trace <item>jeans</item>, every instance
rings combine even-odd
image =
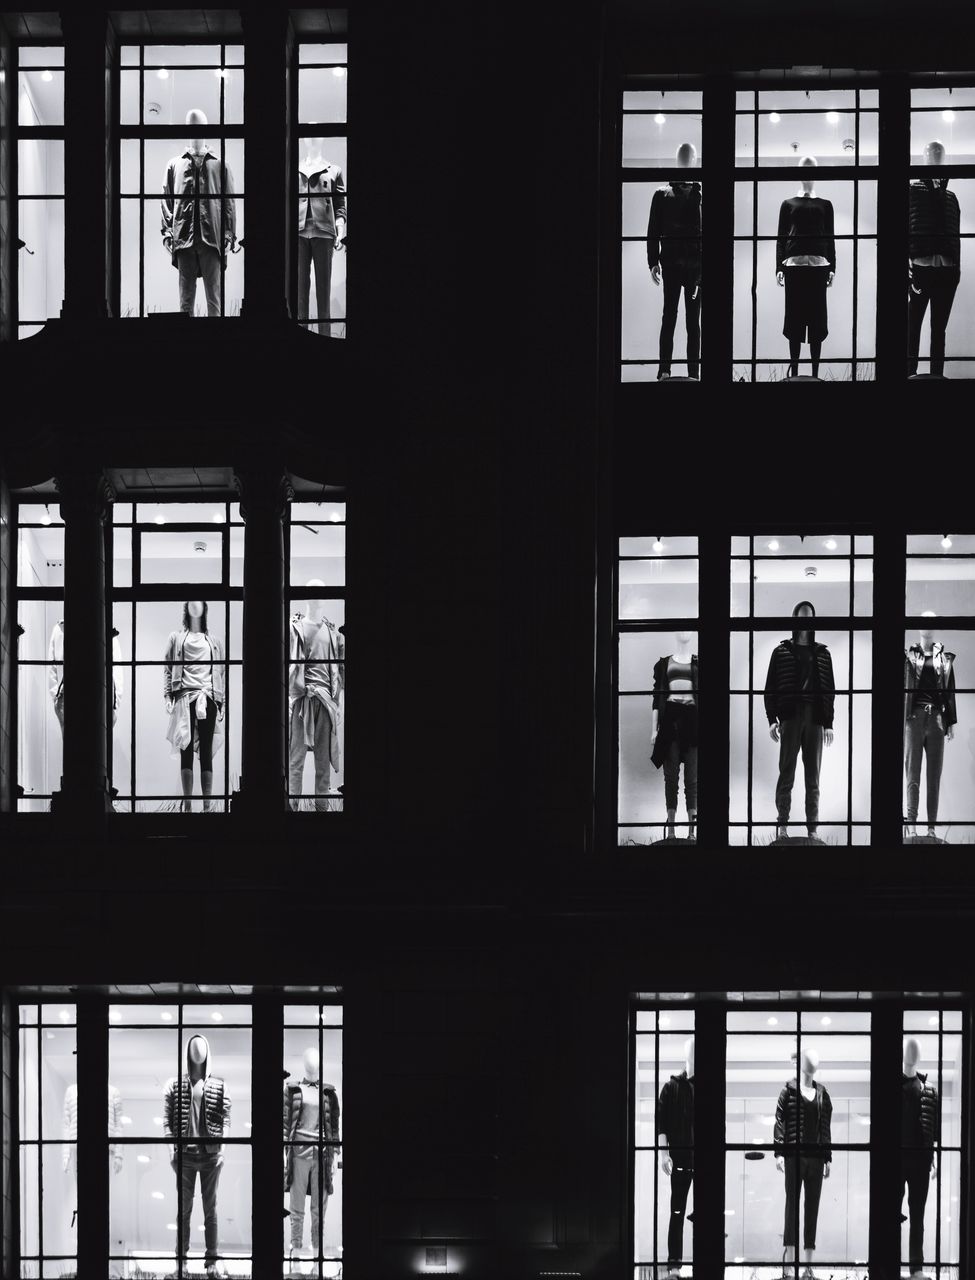
[[[306,1196],[311,1197],[311,1242],[314,1253],[318,1255],[322,1250],[321,1226],[328,1200],[328,1192],[320,1188],[320,1173],[318,1152],[313,1148],[308,1155],[300,1154],[296,1150],[293,1157],[293,1172],[290,1193],[291,1242],[292,1249],[302,1248]]]
[[[665,802],[668,810],[676,809],[678,802],[680,764],[684,765],[684,790],[686,807],[689,814],[697,814],[697,778],[698,748],[694,746],[681,746],[679,738],[675,737],[669,745],[663,767],[665,790]]]
[[[931,306],[930,339],[930,373],[941,377],[944,372],[945,350],[945,336],[956,290],[960,280],[960,270],[955,267],[914,265],[912,269],[912,284],[908,291],[909,313],[909,375],[917,374],[922,323],[930,301]]]
[[[798,1211],[798,1199],[800,1188],[804,1189],[803,1238],[803,1247],[808,1250],[815,1250],[818,1215],[824,1172],[824,1158],[820,1156],[786,1156],[785,1161],[786,1198],[783,1243],[784,1247],[795,1246]]]
[[[208,317],[220,317],[222,263],[220,253],[211,246],[202,243],[183,249],[177,250],[175,255],[179,272],[180,311],[190,315],[194,314],[195,301],[198,275],[202,275],[206,297]]]
[[[217,1190],[220,1174],[219,1155],[184,1149],[182,1156],[180,1230],[179,1256],[186,1259],[190,1245],[191,1221],[196,1178],[199,1173],[204,1218],[205,1238],[205,1265],[215,1264],[218,1257]]]
[[[695,378],[699,377],[701,336],[700,321],[702,291],[699,282],[699,270],[661,264],[663,283],[663,303],[659,347],[659,373],[670,373],[673,353],[674,336],[680,299],[683,289],[687,340],[688,375]],[[696,297],[692,297],[696,285],[697,291]]]
[[[902,1182],[906,1184],[908,1196],[909,1230],[909,1268],[912,1273],[923,1269],[923,1246],[924,1216],[930,1182],[931,1162],[930,1152],[923,1151],[903,1152],[902,1159]]]
[[[914,713],[907,718],[905,729],[905,764],[907,779],[907,822],[913,824],[918,817],[922,755],[927,754],[926,778],[927,802],[927,819],[929,826],[936,825],[937,819],[944,754],[945,732],[942,715],[931,703],[916,706]]]
[[[330,301],[332,258],[335,241],[328,237],[309,237],[298,235],[299,322],[307,322],[309,318],[311,266],[313,262],[315,273],[318,333],[330,337]]]
[[[693,1181],[693,1169],[673,1166],[671,1177],[671,1210],[668,1231],[668,1266],[672,1268],[680,1266],[683,1260],[683,1236],[686,1206],[690,1189]]]
[[[317,812],[328,812],[331,808],[331,801],[324,795],[330,790],[331,776],[331,720],[322,706],[317,715],[313,750],[315,773],[314,789],[315,795],[314,807]],[[302,780],[307,750],[304,722],[300,713],[303,699],[296,699],[291,711],[289,765],[289,792],[293,809],[298,807],[298,798],[302,793]]]
[[[805,780],[805,810],[807,827],[814,828],[818,823],[820,787],[819,782],[824,736],[824,728],[815,723],[813,702],[799,701],[794,715],[780,723],[779,776],[775,794],[778,825],[784,825],[789,821],[792,794],[798,757],[801,749]]]

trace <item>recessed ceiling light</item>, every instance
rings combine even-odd
[[[953,544],[952,540],[947,533],[941,541],[941,545],[943,549],[950,549]]]
[[[826,112],[826,119],[831,124],[835,124],[839,122],[840,116],[836,110]]]
[[[770,123],[775,124],[779,124],[781,120],[781,116],[777,111],[772,111],[769,115],[769,119]]]
[[[150,1156],[143,1154],[139,1154],[137,1157],[137,1162],[144,1164],[150,1163]]]
[[[49,70],[44,70],[42,73],[42,80],[48,83],[52,82],[54,78],[53,73]]]
[[[946,123],[953,123],[955,120],[955,112],[950,109],[944,109],[941,114],[942,121]]]
[[[159,68],[157,72],[157,77],[161,80],[165,80],[169,78],[169,73],[168,69],[164,68]]]
[[[120,1123],[124,1125],[130,1126],[134,1123],[132,1117],[125,1115],[124,1114],[120,1119]]]
[[[155,524],[160,525],[165,524],[165,517],[160,513],[155,516],[154,520]]]
[[[662,113],[657,113],[654,118],[655,123],[659,125],[663,125],[666,121],[666,116]]]
[[[838,544],[836,538],[828,538],[824,540],[824,545],[826,549],[831,551],[836,550]]]
[[[212,522],[216,523],[220,523],[223,519],[223,515],[219,511],[215,511],[212,516]]]
[[[778,539],[773,539],[768,542],[767,546],[770,551],[778,551],[780,546]]]
[[[821,1025],[828,1026],[832,1024],[832,1019],[828,1015],[824,1015],[821,1019]]]
[[[653,541],[652,547],[653,551],[660,553],[663,549],[663,542],[658,538]]]
[[[118,1008],[112,1007],[109,1011],[109,1021],[116,1023],[121,1021],[121,1014]]]
[[[337,66],[332,69],[333,76],[341,78],[346,74],[346,68],[343,66]]]
[[[40,518],[40,523],[45,526],[50,526],[52,519],[49,508],[49,504],[45,504],[44,508],[44,512]]]
[[[158,1200],[163,1200],[165,1197],[163,1192],[159,1191],[153,1191],[151,1194],[152,1198]]]
[[[171,1022],[173,1019],[173,1014],[168,1011],[162,1011],[160,1015],[161,1019],[166,1022]]]
[[[216,1022],[219,1022],[223,1020],[223,1014],[218,1010],[214,1010],[211,1014],[211,1019]]]
[[[64,1023],[68,1022],[70,1018],[70,1012],[66,1009],[60,1009],[58,1016],[61,1022]]]
[[[928,1026],[937,1026],[938,1022],[938,1015],[931,1015],[928,1020]]]
[[[153,1124],[157,1126],[163,1126],[163,1117],[153,1116]]]
[[[774,1026],[778,1025],[778,1019],[773,1015],[768,1017],[767,1022],[768,1026]]]

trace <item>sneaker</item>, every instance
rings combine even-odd
[[[915,839],[917,835],[916,826],[912,823],[906,823],[904,829],[904,839]]]
[[[775,838],[778,840],[788,838],[788,830],[786,825],[778,824],[776,828],[776,834]]]

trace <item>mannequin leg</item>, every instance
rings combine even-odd
[[[798,376],[802,345],[801,340],[790,338],[789,343],[790,358],[789,377],[793,377]]]
[[[785,1203],[783,1241],[783,1262],[793,1262],[795,1257],[798,1217],[798,1185],[799,1179],[798,1156],[786,1156],[784,1165],[785,1187]]]
[[[181,811],[186,812],[192,812],[192,806],[194,761],[193,740],[180,752],[181,771],[180,772],[182,793],[184,798],[181,804]]]
[[[177,251],[175,256],[178,270],[179,298],[179,309],[183,314],[194,315],[195,304],[197,275],[197,257],[194,248],[185,248]]]
[[[701,328],[700,321],[702,302],[702,288],[698,284],[696,297],[691,297],[695,289],[695,284],[692,273],[686,273],[684,281],[684,298],[687,339],[688,376],[697,379],[700,375]]]
[[[218,250],[208,245],[201,245],[199,251],[199,265],[202,276],[207,305],[207,318],[219,318],[221,314],[221,302],[223,267],[221,256]]]
[[[670,375],[673,353],[673,343],[682,284],[682,278],[680,272],[662,267],[663,306],[660,331],[658,379]]]
[[[188,1254],[190,1246],[191,1223],[197,1172],[196,1158],[190,1153],[184,1150],[179,1174],[181,1185],[181,1208],[179,1228],[179,1241],[178,1256],[185,1260]]]
[[[909,352],[908,375],[913,377],[918,370],[921,331],[929,300],[928,277],[929,268],[914,266],[912,272],[912,282],[908,289]]]
[[[290,1200],[289,1204],[291,1233],[291,1246],[293,1250],[301,1250],[303,1243],[303,1230],[305,1214],[305,1200],[309,1192],[312,1166],[316,1161],[296,1152],[293,1159],[293,1174],[290,1192]]]
[[[807,831],[810,837],[815,836],[818,825],[820,790],[820,779],[824,734],[823,727],[814,723],[812,708],[808,706],[801,709],[797,718],[801,724],[801,747],[804,771],[805,791],[805,807]]]
[[[907,810],[906,815],[906,823],[909,828],[913,828],[917,821],[919,806],[920,782],[924,737],[924,718],[927,713],[918,710],[907,719],[905,729],[905,770],[907,782],[906,795]]]
[[[680,746],[676,735],[669,744],[663,766],[665,789],[665,801],[667,813],[667,825],[665,829],[664,838],[673,838],[675,834],[676,815],[678,804],[680,761]]]
[[[799,714],[797,713],[780,723],[779,774],[775,795],[777,815],[777,825],[781,828],[785,828],[791,812],[791,801],[800,746],[801,730]]]
[[[695,830],[698,805],[698,748],[694,746],[687,746],[684,751],[684,793],[689,825],[689,838],[694,839],[696,834]]]
[[[818,377],[822,345],[822,340],[811,341],[810,340],[811,371],[813,377]]]
[[[928,724],[925,739],[927,820],[929,833],[933,833],[938,817],[941,778],[943,769],[945,734],[942,715],[927,713]]]
[[[801,1179],[804,1191],[804,1205],[803,1240],[806,1264],[811,1264],[816,1244],[818,1217],[824,1174],[824,1160],[819,1157],[802,1157],[800,1162],[802,1167]]]
[[[291,808],[295,811],[300,810],[304,768],[307,750],[304,738],[304,721],[302,713],[304,699],[298,698],[291,709],[289,743],[289,791]]]
[[[675,1271],[683,1264],[683,1241],[686,1205],[693,1178],[693,1170],[675,1167],[672,1171],[671,1180],[671,1211],[668,1230],[668,1269]]]
[[[923,1273],[923,1248],[924,1216],[930,1184],[930,1152],[906,1152],[902,1162],[904,1180],[907,1184],[909,1224],[909,1270],[912,1275]]]
[[[210,812],[212,808],[213,760],[213,742],[216,720],[216,703],[208,697],[207,704],[207,715],[205,719],[196,721],[196,727],[199,745],[201,780],[201,789],[204,799],[203,806],[204,812]]]
[[[334,240],[327,237],[316,237],[311,242],[316,284],[316,302],[318,333],[329,337],[331,333],[330,316],[331,271]]]
[[[310,279],[312,255],[310,238],[299,234],[298,239],[298,319],[302,327],[310,327],[308,320],[310,300]]]
[[[946,331],[956,291],[960,278],[960,272],[953,268],[940,267],[931,269],[933,275],[931,291],[931,373],[942,377],[944,373]]]
[[[200,1168],[201,1197],[204,1216],[205,1242],[205,1264],[208,1270],[218,1262],[218,1242],[217,1191],[222,1167],[217,1163],[218,1157],[214,1155],[207,1155]]]
[[[314,751],[315,779],[315,808],[317,812],[327,812],[331,810],[331,801],[326,797],[331,785],[331,743],[332,739],[331,722],[326,712],[321,712],[316,723],[316,733]]]

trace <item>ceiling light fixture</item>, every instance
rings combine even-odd
[[[780,123],[781,119],[781,115],[776,111],[772,111],[769,115],[769,119],[770,123],[775,124]]]
[[[165,524],[165,518],[160,512],[155,516],[154,521],[156,525],[161,525]]]
[[[779,550],[780,544],[777,539],[773,539],[768,542],[767,546],[769,550],[774,552]]]
[[[666,123],[666,116],[662,113],[658,113],[654,117],[655,124],[662,125]]]
[[[770,1026],[778,1026],[778,1019],[774,1015],[770,1015],[767,1020],[767,1024]]]
[[[169,78],[169,71],[165,67],[157,69],[157,78],[161,80],[165,80]]]
[[[218,1010],[214,1010],[211,1014],[211,1019],[216,1022],[220,1022],[223,1021],[223,1014]]]
[[[824,545],[827,550],[833,551],[837,549],[837,542],[835,538],[828,538],[824,540]]]
[[[52,518],[50,512],[48,504],[44,504],[44,513],[40,518],[40,523],[45,526],[49,526],[52,522]]]
[[[168,1011],[162,1011],[160,1015],[161,1019],[166,1022],[173,1022],[173,1014]]]
[[[49,70],[44,70],[42,73],[42,80],[48,83],[52,82],[54,78],[53,73]]]
[[[831,124],[836,124],[839,122],[840,116],[836,110],[826,112],[826,119]]]
[[[824,1015],[821,1019],[821,1025],[825,1027],[831,1025],[832,1021],[831,1017]]]
[[[953,545],[951,537],[946,533],[941,541],[941,545],[943,549],[950,549]]]
[[[955,112],[950,109],[944,109],[941,114],[942,121],[946,123],[953,123],[955,120]]]
[[[658,536],[654,541],[652,545],[652,549],[656,552],[660,553],[663,549],[663,544],[661,539]]]
[[[345,76],[346,72],[346,68],[343,66],[337,66],[332,69],[333,76],[340,78]]]

